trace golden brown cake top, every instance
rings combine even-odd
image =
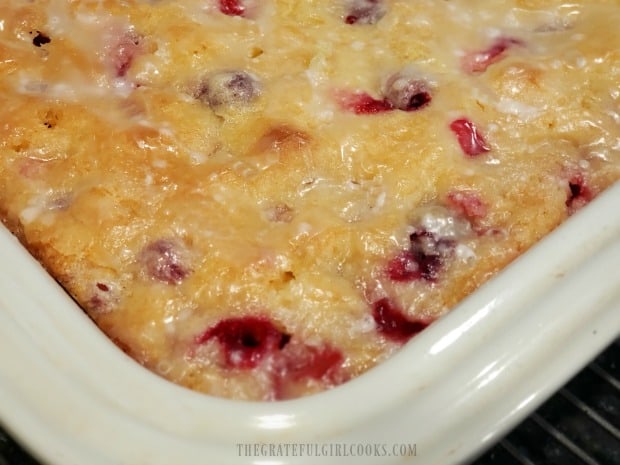
[[[441,1],[357,0],[297,2],[292,0],[112,1],[9,1],[0,18],[0,210],[4,221],[109,336],[139,362],[170,380],[210,394],[247,399],[281,399],[317,392],[359,375],[384,359],[620,177],[620,1]]]

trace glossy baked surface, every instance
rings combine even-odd
[[[620,217],[615,214],[620,197],[620,184],[609,189],[435,324],[374,370],[336,389],[292,401],[252,403],[219,399],[180,388],[145,370],[117,350],[78,309],[7,231],[0,229],[0,240],[5,259],[0,265],[0,337],[6,350],[0,351],[0,421],[29,448],[51,465],[134,465],[143,461],[153,465],[194,465],[197,457],[208,457],[224,465],[255,464],[258,457],[239,457],[237,443],[317,442],[321,444],[416,443],[420,453],[409,461],[419,465],[456,465],[486,447],[537,408],[549,396],[620,334],[620,283],[616,271],[620,256]],[[385,465],[404,462],[403,457],[350,456],[337,458],[342,463]],[[276,458],[286,464],[333,464],[335,458],[301,455]]]
[[[218,396],[260,400],[286,399],[317,392],[354,378],[381,362],[620,177],[620,39],[615,29],[620,20],[619,2],[483,1],[203,2],[10,2],[3,12],[0,34],[0,91],[0,209],[5,223],[118,345],[140,363],[174,382]]]

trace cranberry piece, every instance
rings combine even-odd
[[[455,241],[445,238],[441,238],[431,232],[423,230],[413,232],[410,236],[410,248],[404,251],[388,262],[386,271],[391,280],[398,282],[408,282],[420,279],[432,282],[436,280],[442,265],[445,259],[450,256],[455,246]]]
[[[129,30],[120,35],[120,36],[112,48],[109,59],[115,71],[116,77],[124,77],[130,68],[135,58],[142,50],[141,41],[142,43],[142,37],[132,30]]]
[[[432,98],[428,84],[424,80],[400,73],[393,76],[387,81],[384,93],[386,100],[395,108],[404,111],[414,111],[425,107],[431,102]]]
[[[409,237],[409,247],[398,254],[387,263],[385,270],[386,275],[393,281],[400,282],[410,282],[416,280],[424,280],[432,283],[438,278],[442,268],[446,262],[454,256],[457,245],[460,240],[471,237],[472,233],[472,224],[467,218],[444,206],[438,205],[428,205],[418,209],[412,219],[413,231]]]
[[[318,382],[325,387],[329,387],[340,384],[346,380],[346,375],[342,369],[344,357],[341,351],[328,344],[314,345],[292,342],[283,349],[276,360],[272,380],[274,398],[280,400],[298,397],[307,391],[307,382],[312,381]]]
[[[579,173],[572,176],[568,182],[568,194],[566,204],[569,214],[573,214],[578,210],[583,207],[593,199],[594,195],[591,189],[587,186],[583,175]]]
[[[393,110],[394,108],[390,101],[386,99],[376,99],[366,93],[360,92],[356,92],[356,93],[340,95],[340,104],[343,109],[359,115],[364,114],[374,114]]]
[[[336,96],[342,109],[359,115],[364,114],[372,114],[396,110],[407,111],[407,112],[421,109],[429,105],[432,99],[431,89],[428,83],[423,80],[404,72],[393,75],[386,81],[381,98],[375,98],[364,92],[337,92]]]
[[[224,106],[234,106],[246,104],[257,98],[260,93],[260,88],[258,80],[249,73],[242,71],[225,71],[209,75],[198,91],[196,98],[213,108]]]
[[[463,58],[462,65],[464,70],[470,73],[483,73],[491,65],[499,61],[504,58],[506,50],[514,46],[520,46],[524,45],[521,40],[513,38],[497,38],[487,49],[466,54]]]
[[[148,275],[157,280],[172,285],[178,284],[189,275],[191,271],[187,264],[186,251],[183,245],[176,240],[168,239],[161,239],[147,245],[140,254],[139,258],[142,265]]]
[[[479,132],[475,123],[466,118],[455,119],[450,125],[450,128],[455,135],[464,153],[469,156],[473,157],[484,153],[490,151],[490,148],[484,138]]]
[[[224,319],[195,339],[197,344],[202,344],[215,338],[224,352],[225,363],[228,368],[252,368],[257,366],[266,355],[278,352],[287,345],[291,336],[281,331],[267,318],[258,316],[248,316],[243,317]]]
[[[455,241],[444,238],[438,238],[435,234],[423,230],[414,232],[410,236],[411,247],[409,252],[417,263],[419,268],[421,277],[428,281],[433,281],[437,278],[439,271],[444,259],[451,254],[455,246]]]
[[[415,256],[412,251],[408,250],[402,252],[388,262],[387,269],[388,276],[394,281],[401,282],[407,282],[416,280],[422,277],[420,266]]]
[[[319,380],[330,377],[340,366],[344,359],[341,351],[326,344],[318,346],[303,344],[291,344],[282,351],[282,359],[279,368],[279,376],[293,381],[298,381],[304,379],[312,379]]]
[[[373,317],[379,332],[389,339],[394,341],[403,343],[408,341],[412,337],[426,328],[429,324],[429,322],[418,320],[409,320],[403,315],[402,311],[395,307],[388,298],[383,298],[373,303],[372,307],[373,311]]]
[[[368,25],[377,23],[386,13],[387,9],[383,0],[351,0],[347,2],[344,22],[351,25],[353,24]]]
[[[224,14],[230,16],[243,16],[245,12],[245,6],[242,0],[219,0],[219,10]]]
[[[478,193],[471,191],[453,191],[448,194],[447,202],[455,212],[466,217],[466,218],[473,219],[484,218],[487,213],[487,206],[479,197]]]

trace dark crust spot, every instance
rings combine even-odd
[[[40,47],[51,42],[51,39],[45,34],[39,31],[38,30],[35,37],[34,37],[32,42],[34,46],[39,47]]]
[[[53,129],[58,124],[60,120],[62,115],[60,111],[53,109],[48,109],[45,113],[41,114],[41,119],[44,126],[49,129]]]

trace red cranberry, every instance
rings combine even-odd
[[[244,71],[225,71],[213,74],[207,77],[198,91],[196,98],[213,108],[224,106],[235,106],[247,104],[259,96],[260,92],[260,88],[258,80],[250,74]]]
[[[448,194],[447,202],[455,212],[469,219],[473,219],[484,218],[487,213],[487,206],[480,198],[477,192],[462,190],[464,191],[453,191]]]
[[[122,34],[121,34],[116,43],[111,49],[110,60],[115,71],[116,77],[124,77],[130,68],[135,58],[142,50],[141,41],[142,43],[142,37],[133,30],[129,30]]]
[[[451,255],[455,246],[455,241],[445,238],[441,238],[431,232],[423,230],[419,230],[410,235],[410,248],[404,251],[388,262],[386,271],[388,275],[393,281],[402,282],[407,282],[419,279],[423,279],[431,282],[436,280],[444,260]]]
[[[425,81],[403,73],[400,73],[393,76],[387,81],[384,92],[386,100],[395,108],[404,111],[413,111],[418,110],[430,104],[432,98],[428,84]]]
[[[243,0],[219,0],[219,10],[224,14],[230,16],[243,16],[245,12],[245,6]]]
[[[265,356],[279,352],[290,341],[290,335],[280,331],[268,318],[257,316],[247,316],[245,317],[231,318],[221,321],[214,326],[208,329],[196,339],[196,344],[203,344],[212,339],[216,339],[224,353],[225,364],[229,368],[255,368]]]
[[[346,11],[344,21],[347,24],[357,24],[368,25],[377,23],[386,13],[387,9],[383,0],[348,0],[346,7]]]
[[[462,63],[463,69],[470,73],[483,73],[491,65],[503,59],[507,49],[516,45],[520,46],[524,45],[521,40],[513,38],[497,38],[487,49],[466,54],[463,58]]]
[[[275,363],[272,381],[274,398],[280,400],[297,397],[305,393],[309,381],[317,381],[324,387],[329,387],[340,384],[346,380],[346,374],[342,369],[344,357],[341,351],[327,344],[311,345],[295,342],[290,342],[280,353]]]
[[[421,277],[428,281],[434,281],[437,277],[441,266],[445,258],[451,254],[455,246],[455,242],[449,239],[439,238],[434,234],[423,230],[414,232],[410,236],[410,241],[411,247],[409,251],[417,262],[420,270]]]
[[[147,274],[151,277],[159,281],[172,285],[178,284],[189,275],[191,271],[187,263],[187,252],[182,244],[178,241],[170,239],[161,239],[147,245],[140,254],[139,259]]]
[[[430,204],[416,209],[412,218],[413,231],[409,237],[409,247],[398,254],[387,263],[385,270],[387,277],[396,282],[410,282],[416,280],[424,280],[432,283],[438,278],[442,268],[448,261],[454,257],[457,244],[461,240],[472,237],[472,225],[469,219],[453,209],[440,205]]]
[[[341,108],[359,115],[364,114],[374,114],[393,110],[394,108],[390,102],[386,99],[376,99],[366,93],[360,92],[339,95]]]
[[[336,97],[339,101],[340,105],[342,109],[357,114],[372,114],[396,110],[407,111],[413,111],[421,109],[427,106],[431,102],[432,98],[430,87],[427,82],[407,73],[398,73],[388,79],[383,89],[381,98],[375,98],[364,92],[355,92],[351,93],[343,92],[336,93]]]
[[[583,207],[593,199],[594,195],[592,191],[587,185],[583,175],[579,173],[571,177],[568,182],[568,194],[566,204],[569,214],[573,214],[578,210]]]
[[[392,304],[388,298],[383,298],[373,303],[373,317],[379,332],[387,338],[396,342],[405,343],[412,337],[426,328],[429,324],[428,322],[419,320],[410,320],[405,317],[400,309],[398,309]]]
[[[333,372],[339,368],[344,359],[342,353],[337,349],[325,344],[320,346],[292,343],[282,351],[282,359],[279,368],[279,376],[294,381],[298,381],[304,379],[311,379],[320,380],[333,374]]]
[[[490,151],[490,148],[483,137],[478,130],[475,123],[466,118],[455,119],[450,125],[450,128],[455,135],[464,153],[469,156],[476,156],[484,153]]]
[[[416,280],[422,277],[420,266],[414,255],[410,250],[407,250],[402,252],[388,262],[386,270],[391,280],[399,282],[407,282]]]

